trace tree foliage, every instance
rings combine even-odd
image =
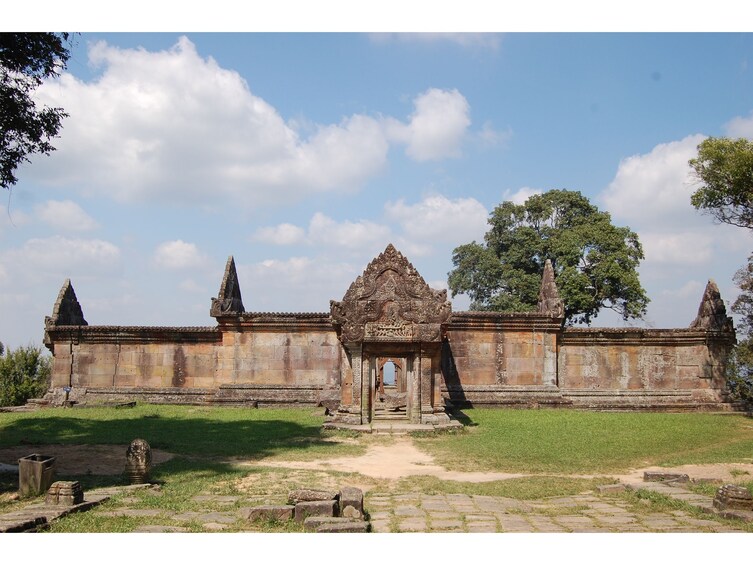
[[[65,68],[69,55],[69,33],[0,33],[0,186],[8,189],[18,181],[15,172],[19,165],[29,161],[29,155],[39,153],[47,155],[55,149],[49,141],[58,134],[63,118],[67,116],[62,108],[38,107],[33,98],[34,91],[48,78],[56,76]]]
[[[51,372],[51,357],[43,356],[40,348],[32,346],[18,348],[14,350],[8,350],[4,356],[0,357],[0,406],[14,406],[24,404],[28,399],[40,396],[48,390]]]
[[[625,320],[644,316],[649,300],[639,281],[637,268],[644,255],[637,235],[628,228],[614,226],[608,213],[600,211],[577,191],[552,190],[544,194],[531,196],[522,206],[507,201],[495,208],[489,218],[490,230],[486,233],[484,245],[474,242],[457,247],[453,253],[454,268],[449,274],[449,286],[453,296],[463,292],[470,296],[472,310],[513,311],[530,311],[536,309],[543,270],[546,258],[552,261],[561,298],[564,302],[566,323],[590,323],[602,308],[615,309]]]
[[[740,294],[732,305],[732,311],[742,317],[737,327],[741,337],[728,360],[728,370],[727,381],[730,391],[734,397],[753,406],[753,254],[748,259],[747,265],[743,266],[735,273],[734,281],[741,290]]]
[[[698,145],[698,156],[688,161],[701,185],[691,196],[691,202],[695,208],[707,213],[720,222],[753,229],[753,142],[743,138],[738,139],[722,138],[708,138]]]

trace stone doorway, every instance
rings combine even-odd
[[[407,372],[412,370],[412,357],[389,355],[376,358],[373,384],[372,388],[371,421],[386,420],[402,420],[407,421],[408,388],[407,381]]]
[[[346,424],[365,425],[378,420],[401,420],[411,424],[441,425],[449,422],[441,394],[441,345],[445,337],[445,328],[451,313],[451,305],[446,298],[446,291],[432,290],[406,258],[389,244],[384,252],[374,259],[351,285],[341,301],[330,301],[330,314],[332,323],[343,346],[343,354],[340,375],[340,404],[330,421]],[[385,378],[393,368],[394,382]]]

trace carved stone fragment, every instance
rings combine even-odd
[[[52,315],[45,318],[46,325],[88,325],[83,315],[82,309],[78,301],[70,279],[66,279],[61,289],[54,305]]]
[[[691,328],[729,332],[733,332],[733,323],[732,318],[727,316],[726,309],[718,288],[715,282],[711,279],[709,279],[695,319],[690,325]]]
[[[747,488],[730,484],[726,484],[718,489],[713,502],[713,506],[720,510],[742,510],[753,511],[753,496]]]
[[[149,482],[149,476],[151,468],[151,449],[148,443],[142,439],[134,439],[129,446],[126,453],[126,462],[125,473],[128,479],[131,484],[143,484]]]
[[[84,494],[79,481],[55,481],[50,487],[46,495],[45,503],[49,505],[57,505],[72,506],[84,502]]]
[[[212,298],[210,313],[211,316],[216,317],[225,315],[240,314],[244,311],[239,283],[233,256],[231,255],[228,259],[220,289],[217,298]]]
[[[564,304],[559,295],[555,280],[553,267],[550,259],[546,259],[538,301],[538,313],[560,318],[564,316]]]

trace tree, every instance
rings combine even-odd
[[[753,142],[743,138],[738,139],[722,138],[708,138],[698,145],[698,156],[688,162],[701,185],[691,196],[691,202],[695,208],[709,214],[718,221],[741,227],[753,228]]]
[[[689,164],[701,185],[691,196],[691,202],[695,208],[710,215],[719,222],[753,230],[753,142],[743,138],[736,139],[724,138],[708,138],[698,145],[698,156],[690,160]],[[753,406],[753,254],[745,265],[735,273],[733,280],[742,291],[733,304],[732,311],[742,317],[736,328],[742,336],[728,358],[727,369],[727,385],[733,396]]]
[[[12,350],[8,349],[7,353],[0,358],[0,406],[12,406],[24,404],[30,398],[34,398],[43,394],[48,390],[51,371],[51,360],[49,356],[43,356],[40,347],[28,346]]]
[[[15,174],[17,167],[24,162],[29,162],[29,155],[39,153],[47,155],[55,149],[49,141],[58,134],[63,118],[67,116],[62,108],[38,107],[33,99],[33,93],[45,79],[56,76],[65,68],[69,55],[69,33],[0,33],[0,186],[9,190],[18,180]]]
[[[741,290],[740,294],[732,305],[732,311],[742,317],[737,327],[741,336],[728,361],[727,384],[733,396],[753,406],[753,254],[748,257],[747,265],[740,268],[735,274],[733,280]]]
[[[485,236],[485,245],[474,242],[457,247],[453,253],[454,268],[449,274],[449,286],[453,297],[462,292],[471,296],[471,310],[514,311],[530,311],[536,308],[544,264],[548,258],[552,261],[560,294],[565,306],[565,323],[589,323],[603,307],[616,310],[625,320],[644,316],[649,300],[639,282],[637,267],[644,254],[637,235],[628,228],[614,226],[608,213],[600,211],[577,191],[552,190],[544,194],[531,196],[522,206],[506,201],[495,208],[489,219],[490,229]]]

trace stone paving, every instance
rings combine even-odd
[[[366,493],[365,508],[370,515],[372,531],[378,533],[399,532],[486,533],[573,532],[577,533],[620,532],[743,532],[712,517],[699,518],[686,511],[656,512],[631,510],[631,504],[615,496],[591,494],[552,498],[536,501],[522,501],[508,498],[459,494],[428,495],[419,493],[393,494]],[[196,531],[197,524],[204,532],[221,532],[230,528],[234,531],[252,531],[253,527],[244,520],[243,516],[248,507],[265,503],[264,497],[201,495],[193,497],[192,502],[206,504],[207,510],[172,513],[157,509],[133,508],[139,499],[133,496],[120,496],[118,507],[92,508],[88,511],[101,516],[149,517],[154,523],[137,527],[133,532],[179,532]],[[48,506],[36,504],[16,513],[0,516],[1,531],[23,531],[22,525],[26,523],[33,529],[60,517]],[[660,483],[638,483],[627,487],[660,492],[713,512],[711,498],[693,493],[685,489]],[[130,487],[118,487],[107,490],[94,490],[84,495],[87,501],[102,501],[111,495],[127,493]],[[150,494],[160,496],[159,489]]]

